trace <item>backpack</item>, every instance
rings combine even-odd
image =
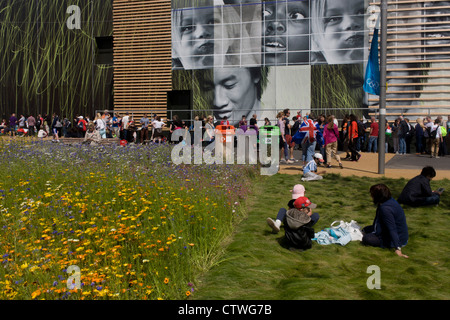
[[[447,131],[445,127],[443,126],[439,127],[441,128],[441,132],[443,138],[444,137],[447,135]]]
[[[428,131],[429,129],[429,137],[432,139],[436,139],[437,133],[437,131],[439,127],[437,128],[435,129],[437,130],[431,130],[431,128],[427,128]]]
[[[365,134],[365,128],[362,122],[358,121],[357,120],[358,136],[359,137],[363,137]]]
[[[312,239],[315,235],[314,230],[310,223],[295,230],[291,229],[290,227],[285,224],[284,226],[285,232],[285,238],[289,247],[292,247],[298,249],[306,250],[312,248]]]

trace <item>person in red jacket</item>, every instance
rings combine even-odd
[[[358,135],[358,128],[357,119],[355,115],[351,113],[348,128],[349,145],[348,147],[351,153],[351,157],[350,160],[353,161],[357,161],[361,158],[361,154],[356,150]]]
[[[79,116],[78,119],[77,125],[78,131],[78,137],[84,137],[86,133],[87,127],[87,123],[83,116]]]

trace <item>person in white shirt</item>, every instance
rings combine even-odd
[[[124,136],[124,140],[128,140],[128,133],[129,118],[129,114],[128,111],[122,119],[123,132]]]
[[[440,124],[440,119],[436,119],[434,123],[435,124],[432,124],[430,129],[431,153],[430,157],[433,158],[439,158],[438,153],[439,155],[439,147],[441,142],[443,142],[443,141]]]
[[[98,130],[100,135],[102,139],[106,139],[106,124],[100,113],[98,113],[94,122],[96,127],[96,130]]]
[[[162,132],[163,127],[167,126],[166,125],[159,116],[156,116],[155,120],[152,121],[152,125],[155,131],[154,130],[153,142],[155,143],[157,139],[160,145],[161,141],[162,143],[162,139],[164,136]]]
[[[306,164],[306,165],[303,170],[303,176],[301,180],[304,181],[309,181],[320,180],[324,178],[318,174],[323,174],[327,173],[324,171],[317,173],[317,164],[320,162],[324,162],[322,154],[318,153],[315,153],[312,160]]]

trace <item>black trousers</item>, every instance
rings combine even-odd
[[[359,158],[359,153],[358,153],[356,148],[357,146],[357,140],[355,139],[349,141],[348,148],[351,153],[351,160],[357,161]]]
[[[368,246],[379,247],[381,246],[381,242],[379,238],[373,233],[374,229],[373,225],[371,225],[363,228],[362,231],[363,233],[362,244]]]

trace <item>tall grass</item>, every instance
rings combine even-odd
[[[353,113],[358,116],[362,116],[361,108],[364,96],[364,92],[362,87],[364,75],[363,70],[363,64],[349,64],[347,65],[317,65],[311,66],[311,108],[317,110],[322,113],[329,114],[333,114],[338,118],[342,118],[346,114]]]
[[[38,142],[21,142],[6,140],[0,144],[0,165],[5,171],[0,186],[0,299],[182,299],[196,294],[197,278],[218,262],[222,252],[221,242],[230,235],[236,223],[242,219],[241,199],[252,190],[249,177],[254,168],[245,166],[175,166],[170,162],[170,147],[146,146],[110,147],[68,146]],[[74,264],[81,269],[81,289],[75,290],[67,288],[69,277],[67,269]]]
[[[56,1],[46,0],[33,1],[17,0],[0,0],[0,68],[1,72],[0,77],[0,115],[5,116],[12,112],[30,114],[61,112],[61,115],[72,117],[76,114],[94,113],[94,109],[106,109],[111,98],[110,80],[113,67],[94,65],[95,43],[95,36],[112,36],[112,0],[105,1],[71,0]],[[69,15],[65,12],[70,5],[78,5],[82,12],[81,30],[69,30],[65,24]]]

